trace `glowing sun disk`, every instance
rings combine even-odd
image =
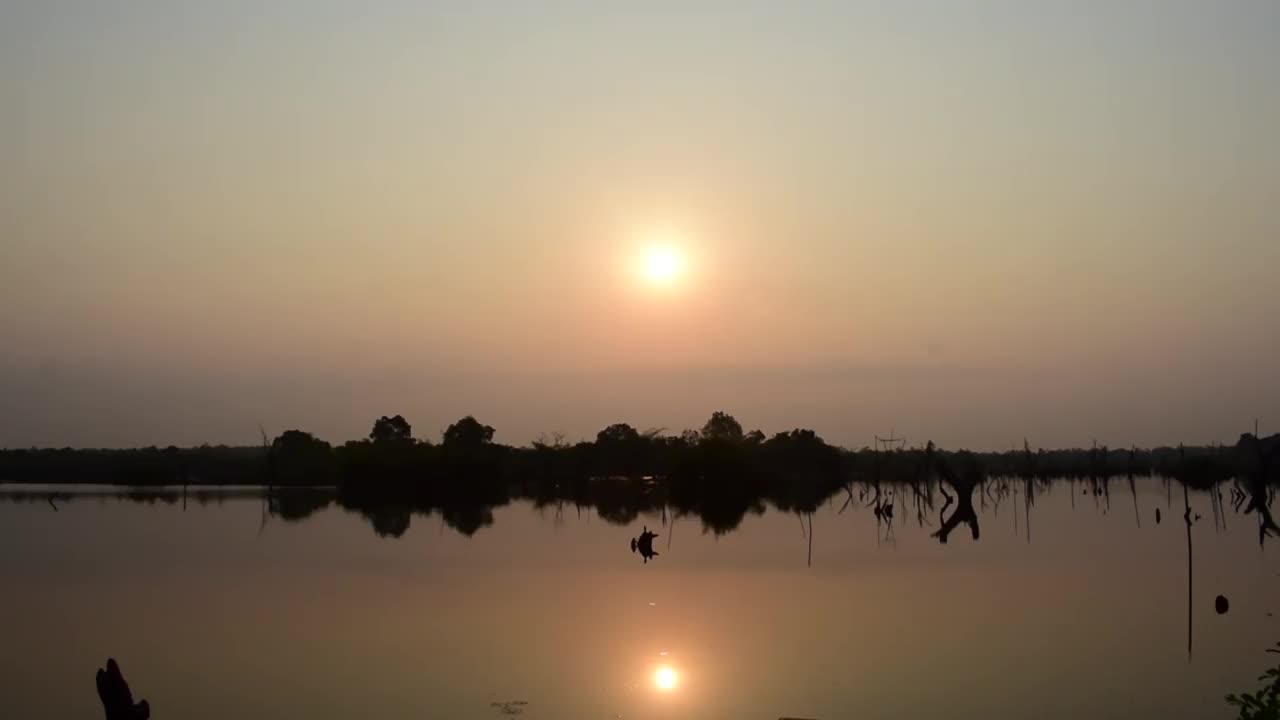
[[[668,666],[661,666],[654,671],[654,683],[657,688],[662,691],[671,691],[677,686],[679,679],[678,675],[674,669]]]
[[[682,265],[681,258],[675,250],[668,246],[651,247],[644,255],[643,266],[645,275],[652,280],[665,283],[673,281],[680,272]]]

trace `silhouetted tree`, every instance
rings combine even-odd
[[[377,443],[404,441],[412,439],[411,426],[403,416],[397,415],[393,417],[383,416],[376,421],[369,436],[371,440]]]
[[[757,446],[765,442],[766,436],[760,429],[755,429],[747,433],[743,441],[749,445]]]
[[[307,484],[320,485],[332,483],[336,476],[336,466],[329,443],[318,439],[309,433],[298,430],[287,430],[275,439],[270,446],[270,482],[274,484]]]
[[[619,423],[610,426],[599,432],[594,446],[597,472],[607,475],[630,475],[649,470],[649,460],[651,455],[648,451],[654,444],[652,437],[642,435],[629,424]]]
[[[732,441],[737,442],[743,440],[743,429],[739,422],[732,416],[722,411],[716,411],[702,428],[701,435],[703,439]]]
[[[447,427],[443,437],[445,447],[462,448],[475,448],[491,443],[496,429],[492,427],[481,423],[472,416],[467,416]]]
[[[624,423],[618,423],[611,425],[597,433],[596,444],[623,443],[638,441],[641,437],[638,431],[628,424]]]
[[[298,430],[287,430],[273,440],[271,448],[277,453],[294,453],[303,452],[314,449],[320,449],[329,450],[330,444],[316,438],[310,433]]]
[[[813,512],[820,502],[843,485],[841,474],[841,454],[838,449],[827,444],[813,430],[796,429],[791,431],[778,433],[754,451],[756,467],[769,473],[772,481],[768,495],[780,506],[805,512]]]

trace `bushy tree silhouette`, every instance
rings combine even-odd
[[[491,443],[495,432],[493,427],[481,423],[472,416],[466,416],[448,427],[444,433],[443,439],[445,447],[454,448],[473,449]]]
[[[617,423],[611,425],[597,433],[596,444],[619,444],[638,441],[641,437],[639,432],[627,423]]]
[[[392,417],[383,416],[376,421],[369,436],[374,443],[400,442],[412,439],[411,426],[403,416],[396,415]]]
[[[725,440],[733,442],[742,441],[744,433],[741,424],[731,415],[722,411],[716,411],[702,428],[701,437],[705,440]]]
[[[311,434],[300,430],[287,430],[275,439],[270,446],[269,466],[271,484],[308,484],[321,485],[333,482],[336,474],[336,467],[329,443],[318,439]]]

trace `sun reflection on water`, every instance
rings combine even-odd
[[[675,669],[668,665],[662,665],[655,670],[653,676],[654,685],[659,691],[666,692],[670,692],[676,689],[679,683],[679,675]]]

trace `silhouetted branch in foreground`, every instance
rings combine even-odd
[[[145,700],[134,703],[130,689],[114,659],[108,659],[105,669],[98,669],[96,676],[96,684],[98,693],[104,708],[106,720],[147,720],[151,717],[149,703]]]
[[[1252,693],[1231,694],[1226,696],[1227,703],[1238,709],[1238,719],[1243,720],[1269,720],[1280,717],[1280,667],[1274,667],[1259,676],[1257,681],[1263,684]],[[1276,648],[1269,649],[1265,652],[1280,654],[1280,643]]]

